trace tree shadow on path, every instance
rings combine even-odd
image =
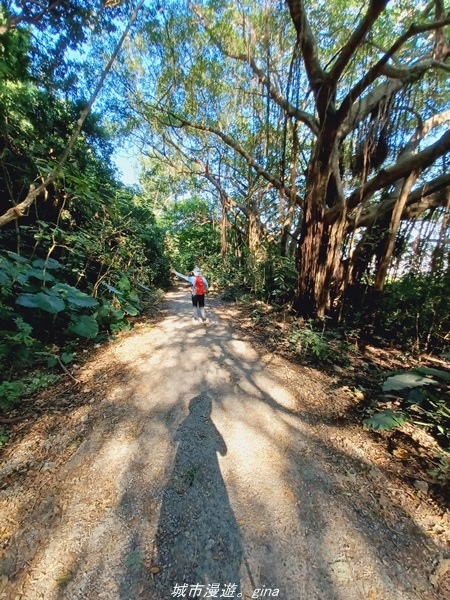
[[[177,449],[172,473],[163,494],[161,509],[156,537],[157,560],[162,572],[155,578],[155,587],[160,597],[170,598],[175,585],[204,586],[201,593],[202,598],[210,584],[220,584],[220,589],[230,584],[236,586],[234,594],[240,593],[240,580],[239,575],[242,558],[242,544],[240,531],[231,506],[219,465],[217,454],[226,455],[227,448],[223,439],[211,419],[212,402],[206,392],[191,399],[189,403],[189,414],[180,425],[174,437]]]

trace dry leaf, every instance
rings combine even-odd
[[[156,574],[160,572],[160,567],[156,565],[151,567],[150,568],[149,570],[151,574]]]
[[[71,571],[67,571],[63,572],[57,577],[55,581],[58,586],[63,587],[67,585],[72,579],[73,575]]]
[[[214,555],[212,556],[213,560],[219,560],[220,558],[220,556],[216,555]]]
[[[408,451],[409,450],[407,450],[403,448],[395,448],[392,453],[395,457],[403,460],[408,459],[410,455]]]
[[[349,564],[345,561],[338,560],[330,565],[332,572],[337,579],[341,582],[347,582],[351,580],[351,575],[350,568]]]
[[[450,568],[450,558],[441,557],[438,564],[435,569],[433,573],[429,576],[429,580],[433,586],[437,586],[439,581],[447,572]]]

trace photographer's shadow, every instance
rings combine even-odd
[[[162,597],[169,598],[176,584],[203,585],[203,594],[211,584],[220,584],[220,589],[230,584],[234,586],[236,597],[240,590],[240,569],[242,557],[242,545],[240,533],[220,470],[217,454],[225,455],[227,451],[226,444],[211,419],[212,401],[205,393],[192,398],[189,404],[189,413],[177,430],[174,440],[178,447],[171,476],[164,492],[156,539],[158,561],[161,571],[155,582]]]

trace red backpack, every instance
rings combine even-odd
[[[205,293],[205,287],[203,277],[199,276],[198,275],[195,279],[195,294],[198,295],[204,295]]]

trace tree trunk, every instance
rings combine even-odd
[[[338,284],[338,280],[342,275],[340,271],[340,251],[345,232],[347,212],[346,203],[344,202],[338,217],[332,224],[327,224],[324,219],[327,203],[333,200],[330,196],[330,190],[334,189],[333,159],[337,148],[328,146],[328,152],[314,158],[310,164],[307,177],[307,190],[304,205],[303,223],[299,242],[298,261],[298,285],[296,306],[301,315],[306,318],[323,318],[330,307],[330,292],[333,285]]]
[[[226,207],[222,203],[222,214],[220,230],[221,232],[221,253],[222,259],[224,262],[228,254],[228,235],[229,223],[227,211]]]
[[[383,289],[388,269],[392,256],[394,250],[397,233],[400,225],[401,217],[403,211],[412,186],[416,181],[418,177],[418,173],[414,171],[408,176],[404,182],[393,211],[387,236],[385,242],[385,250],[378,267],[374,284],[374,290],[381,292]]]

